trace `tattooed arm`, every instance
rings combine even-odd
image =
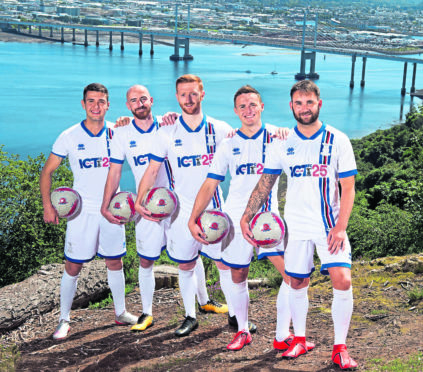
[[[253,236],[249,226],[249,223],[254,216],[259,210],[267,198],[279,175],[277,174],[263,174],[259,180],[250,197],[247,205],[243,215],[240,222],[242,232],[244,237],[248,242],[254,246],[257,246],[251,239]]]

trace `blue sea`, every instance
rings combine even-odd
[[[121,115],[131,115],[125,105],[125,92],[133,83],[146,85],[154,98],[154,114],[162,114],[169,111],[180,111],[175,96],[175,79],[185,73],[196,73],[204,80],[205,89],[204,112],[237,127],[239,122],[233,111],[233,94],[241,85],[250,84],[260,91],[265,105],[263,116],[264,122],[290,127],[295,125],[289,106],[289,90],[295,82],[294,76],[300,69],[300,52],[282,49],[248,46],[192,43],[189,49],[195,60],[187,62],[171,62],[168,57],[174,52],[172,47],[155,44],[155,54],[150,58],[149,45],[144,45],[144,56],[138,57],[138,44],[126,44],[123,52],[117,43],[111,53],[107,44],[85,47],[71,44],[23,43],[0,43],[0,141],[6,151],[19,154],[23,157],[37,155],[41,152],[48,154],[54,141],[61,131],[85,117],[80,103],[83,87],[92,82],[101,82],[109,88],[111,105],[106,120],[113,121]],[[351,57],[317,54],[316,72],[320,74],[319,85],[323,102],[321,119],[343,131],[353,138],[358,138],[379,129],[388,127],[405,119],[405,115],[413,104],[422,104],[420,99],[400,95],[404,67],[402,63],[371,59],[367,59],[365,88],[360,87],[362,60],[357,60],[355,72],[355,88],[350,90]],[[122,184],[123,189],[136,189],[129,168],[125,168]],[[423,75],[419,64],[417,73],[416,88],[423,88]],[[411,85],[412,66],[409,65],[406,88],[408,92]]]

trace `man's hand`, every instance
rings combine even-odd
[[[180,115],[181,114],[179,114],[175,112],[169,112],[165,114],[164,114],[162,118],[162,122],[160,124],[164,126],[171,125],[173,125],[176,121]]]
[[[234,129],[231,130],[231,132],[230,130],[226,136],[226,138],[233,138],[236,134],[238,130],[238,128]]]
[[[114,216],[113,215],[108,208],[101,208],[101,213],[109,222],[115,224],[120,225],[124,222],[118,219]]]
[[[45,223],[49,223],[57,225],[59,224],[59,218],[56,209],[52,206],[47,206],[49,207],[44,207],[44,213],[43,218]]]
[[[244,239],[246,239],[248,243],[257,248],[258,248],[258,245],[252,240],[253,238],[253,234],[251,231],[249,223],[248,223],[244,217],[242,218],[241,219],[240,224],[242,232]]]
[[[194,238],[195,239],[199,242],[205,245],[207,245],[210,243],[205,240],[206,235],[205,234],[197,224],[194,220],[190,219],[188,223],[188,226],[191,233]]]
[[[116,121],[114,128],[125,126],[131,123],[131,117],[124,116],[120,116]]]
[[[335,227],[331,229],[328,235],[327,239],[328,245],[328,249],[331,254],[337,254],[340,250],[344,251],[345,247],[346,238],[347,238],[346,230],[342,228],[335,225]]]
[[[161,220],[157,218],[152,217],[151,215],[152,213],[142,205],[140,204],[135,203],[135,209],[139,214],[141,217],[151,221],[158,222],[162,221]]]
[[[286,140],[290,132],[290,129],[285,127],[280,127],[282,128],[277,128],[277,130],[275,132],[272,136],[272,138],[277,138],[281,140]]]

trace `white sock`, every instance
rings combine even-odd
[[[229,315],[232,316],[234,315],[234,311],[231,298],[231,293],[232,283],[231,270],[229,269],[225,270],[219,269],[220,283],[221,288],[223,293],[225,297],[228,308]]]
[[[289,302],[294,330],[296,336],[301,337],[305,337],[306,325],[306,321],[309,304],[308,295],[308,286],[300,289],[294,289],[290,286],[289,293]]]
[[[196,319],[195,303],[196,285],[196,277],[194,269],[188,270],[183,270],[179,269],[179,285],[182,298],[184,303],[185,311],[185,316],[189,316]]]
[[[240,283],[232,283],[232,288],[231,299],[233,303],[234,311],[237,319],[238,325],[238,331],[249,330],[248,323],[249,294],[248,289],[248,285],[247,280]]]
[[[341,290],[333,289],[332,316],[333,321],[334,325],[334,330],[335,338],[334,343],[335,345],[342,344],[346,344],[346,339],[348,332],[353,309],[353,299],[352,286],[349,290]]]
[[[196,275],[197,285],[197,299],[200,305],[205,305],[209,301],[209,297],[207,292],[205,276],[205,272],[203,262],[201,257],[199,256],[197,259],[194,269]]]
[[[282,341],[290,335],[290,331],[289,329],[291,318],[291,312],[289,302],[289,291],[290,285],[283,281],[280,287],[277,299],[277,314],[276,337],[276,341]]]
[[[64,270],[61,282],[60,293],[60,308],[61,312],[59,320],[63,319],[69,322],[70,320],[70,313],[72,305],[73,299],[75,295],[77,288],[77,283],[79,276],[79,274],[75,276],[71,276]]]
[[[138,275],[140,290],[142,306],[143,310],[142,310],[144,314],[152,315],[152,310],[153,298],[155,287],[155,279],[153,269],[153,264],[148,268],[144,268],[139,265],[139,271]]]
[[[113,299],[115,312],[116,316],[120,316],[126,310],[125,301],[125,281],[123,269],[118,270],[111,270],[107,269],[108,284],[111,290]]]

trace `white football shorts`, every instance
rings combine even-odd
[[[138,256],[145,259],[153,261],[159,259],[161,253],[166,247],[166,235],[169,228],[170,222],[169,218],[163,220],[159,222],[151,221],[141,218],[136,223],[135,227],[136,233],[136,244]]]
[[[310,240],[296,240],[288,239],[287,248],[285,252],[285,271],[289,276],[301,278],[308,278],[315,269],[313,259],[314,251],[315,247],[321,263],[320,272],[324,275],[329,275],[328,268],[335,267],[346,267],[351,268],[351,247],[348,238],[346,239],[344,251],[340,250],[337,254],[331,254],[328,249],[328,245],[326,237],[321,237]]]
[[[68,220],[67,225],[64,254],[66,259],[71,262],[80,263],[91,261],[97,255],[103,258],[118,258],[126,255],[125,229],[123,225],[110,224],[100,213],[87,212],[82,209],[80,213],[74,218]]]

